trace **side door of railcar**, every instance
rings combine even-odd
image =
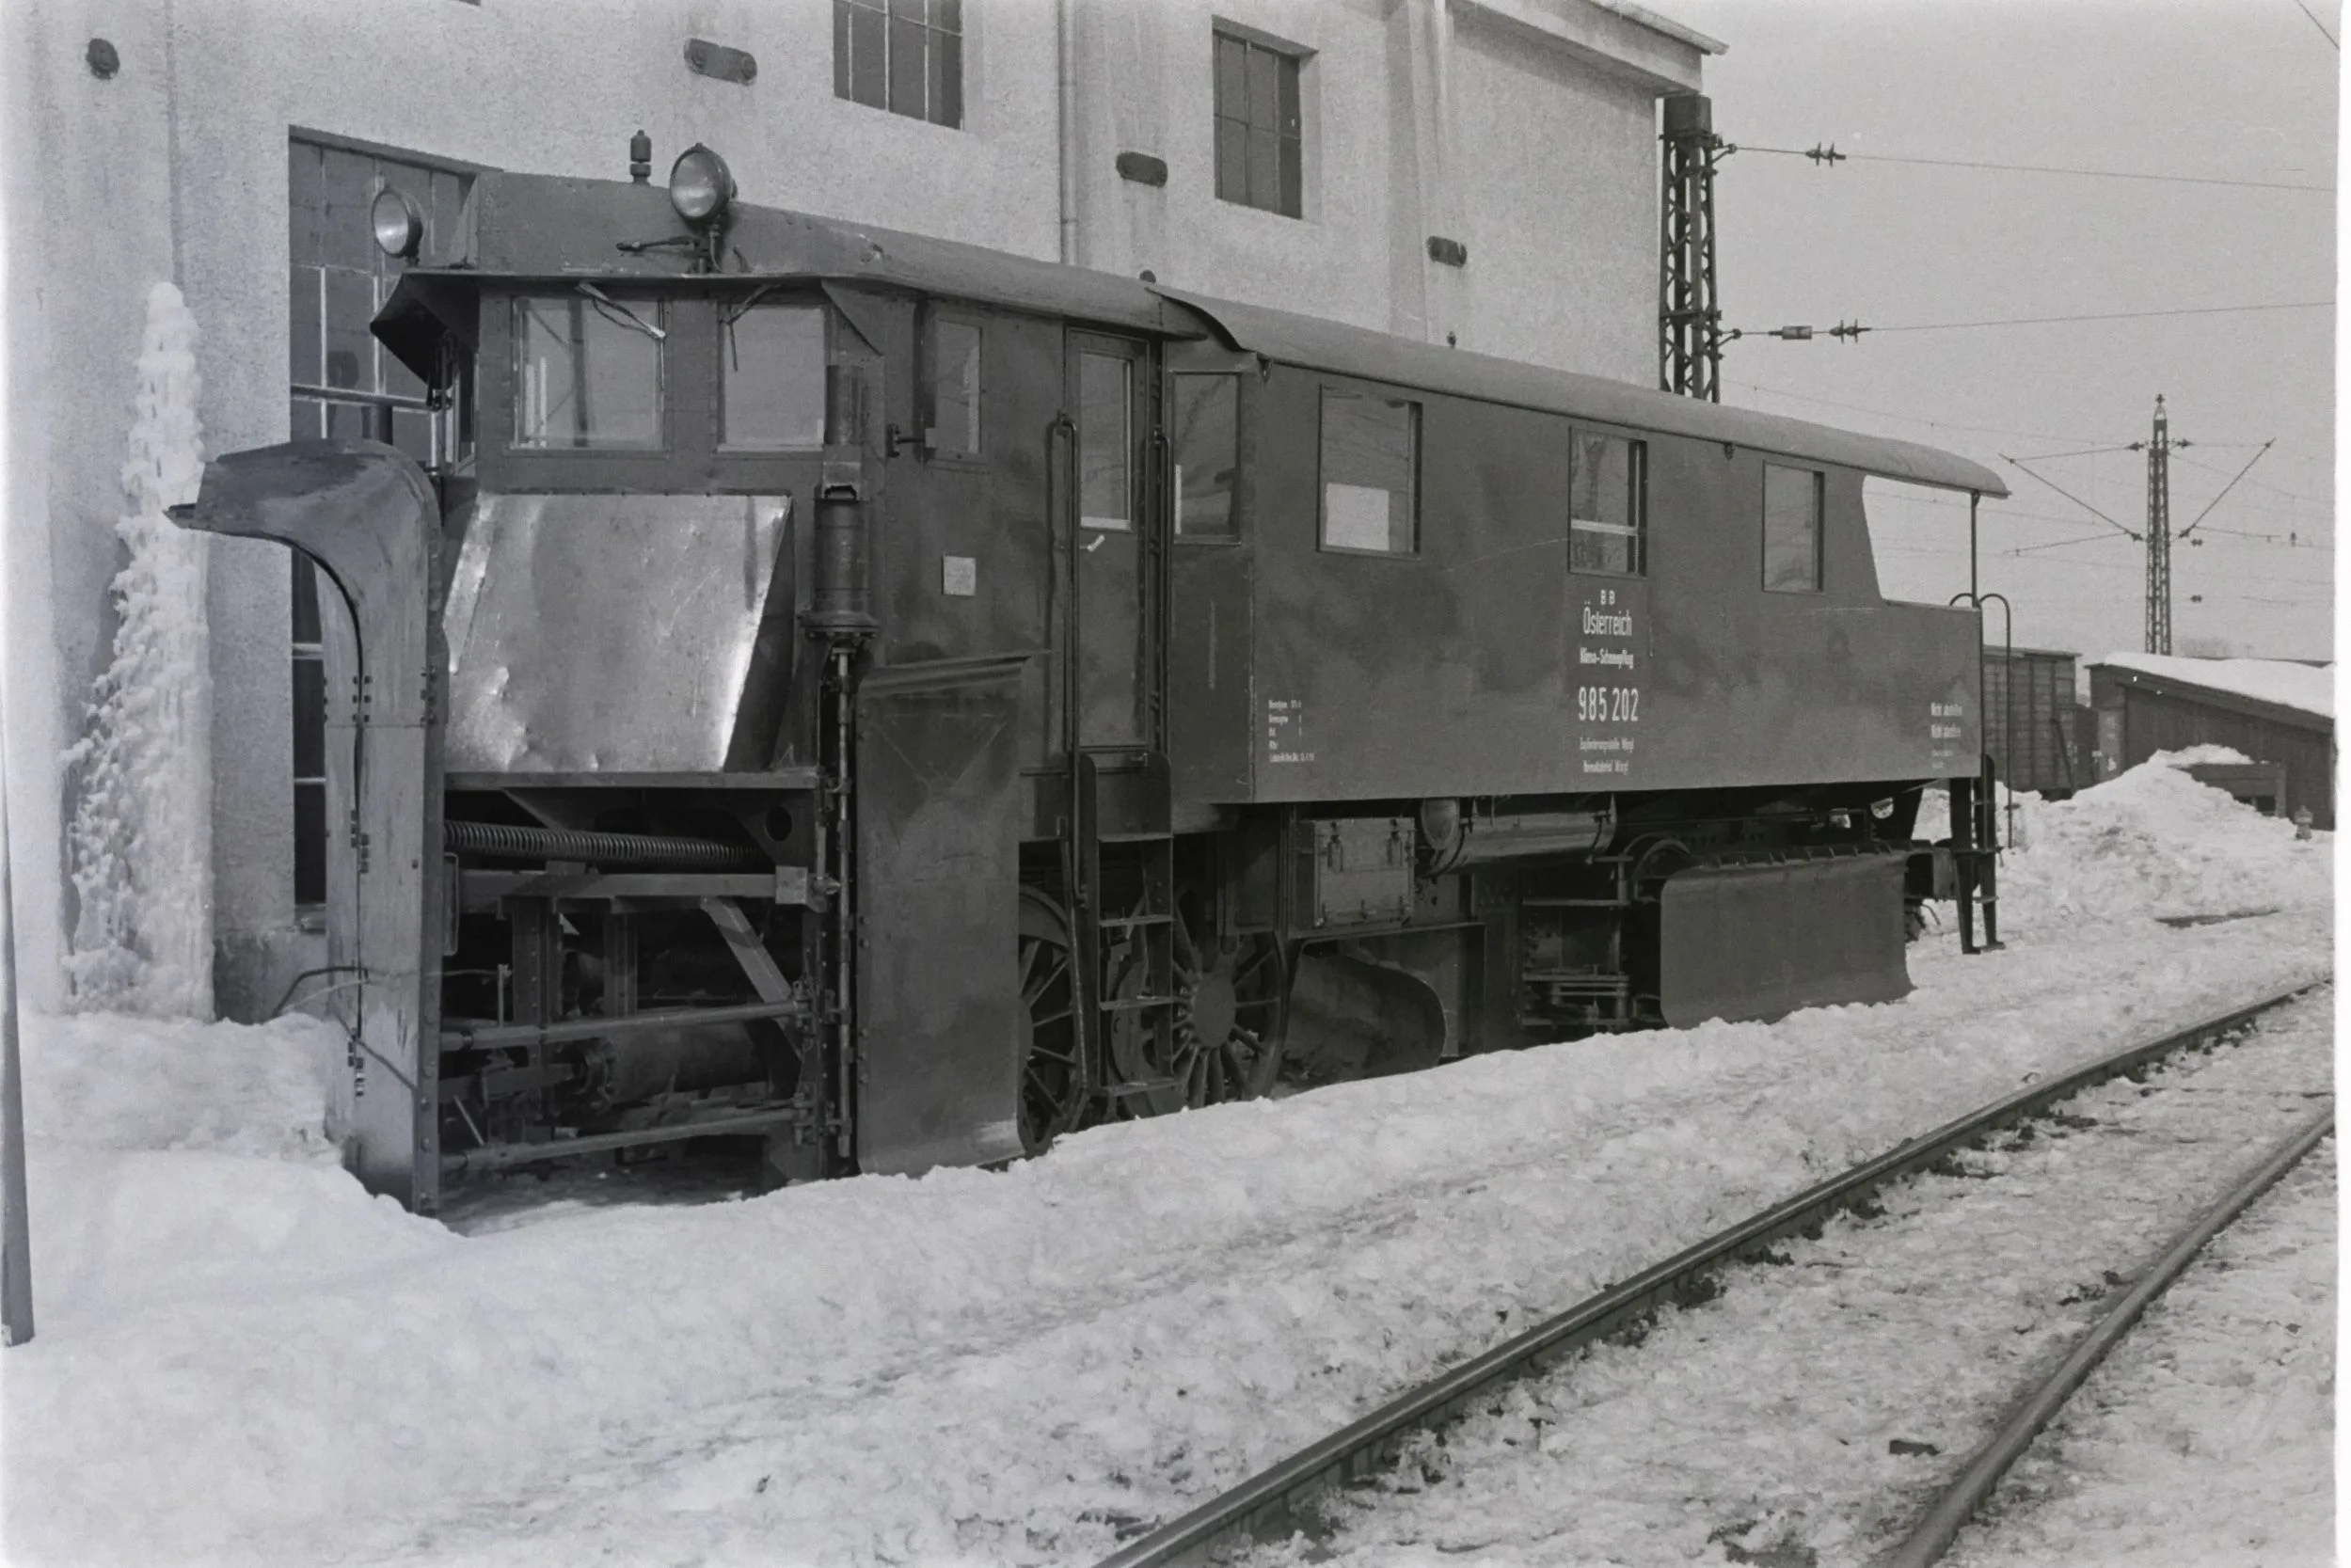
[[[1052,524],[1069,591],[1053,631],[1063,674],[1062,746],[1088,752],[1151,752],[1162,747],[1158,666],[1162,503],[1153,477],[1156,383],[1152,348],[1143,341],[1072,329],[1066,336],[1063,406],[1070,446]]]

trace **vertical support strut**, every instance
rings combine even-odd
[[[1962,950],[1964,955],[1978,952],[1975,930],[1975,896],[1977,867],[1976,835],[1978,815],[1976,806],[1976,779],[1969,777],[1949,780],[1949,809],[1952,856]]]
[[[1997,857],[2000,847],[1995,800],[1997,765],[1988,752],[1981,757],[1979,781],[1975,806],[1978,816],[1975,835],[1978,848],[1977,856],[1984,932],[1983,949],[1990,952],[2003,947],[1997,934]]]
[[[857,660],[877,625],[872,615],[869,554],[871,488],[866,474],[866,375],[858,363],[827,366],[823,467],[815,511],[814,570],[806,633],[824,646],[818,722],[820,804],[816,826],[818,866],[825,901],[809,974],[820,977],[811,1028],[818,1044],[802,1068],[831,1066],[832,1101],[830,1124],[834,1155],[845,1167],[855,1154],[858,1069],[855,1000],[856,905],[854,892],[854,683]]]
[[[1699,94],[1679,94],[1663,100],[1661,232],[1660,253],[1660,385],[1666,391],[1720,402],[1721,312],[1716,293],[1713,174],[1723,145],[1711,129],[1710,99]]]

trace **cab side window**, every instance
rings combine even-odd
[[[514,321],[516,388],[514,446],[520,449],[659,449],[663,443],[663,375],[659,301],[604,299],[577,294],[516,297]]]
[[[1571,571],[1637,576],[1645,574],[1645,444],[1594,432],[1575,431],[1570,439],[1569,532]]]
[[[1326,388],[1322,390],[1320,414],[1321,547],[1330,551],[1404,555],[1417,554],[1417,476],[1421,407],[1413,402]]]
[[[933,457],[976,458],[982,454],[982,327],[977,322],[936,312],[930,318],[926,352],[929,414],[923,445]]]
[[[1763,540],[1762,579],[1767,592],[1819,592],[1822,586],[1822,475],[1817,471],[1766,463],[1764,471]]]

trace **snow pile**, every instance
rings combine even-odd
[[[2244,762],[2242,755],[2220,746],[2201,746],[2156,756],[2065,801],[2049,801],[2029,793],[2018,795],[2020,835],[2027,847],[2002,857],[2000,885],[2003,920],[2030,919],[2041,927],[2077,920],[2234,914],[2280,908],[2323,911],[2331,905],[2331,832],[2300,839],[2292,822],[2263,815],[2185,772],[2188,766]]]
[[[2254,659],[2215,659],[2116,652],[2095,665],[2136,672],[2182,684],[2254,699],[2328,718],[2333,716],[2334,671],[2332,665],[2313,666],[2291,661]]]
[[[68,835],[78,911],[66,967],[74,1005],[164,1016],[209,1017],[212,1011],[210,685],[205,626],[207,542],[169,522],[164,508],[195,499],[202,474],[195,323],[176,286],[159,282],[151,292],[129,452],[121,473],[131,510],[116,523],[129,558],[111,587],[118,618],[112,663],[97,683],[87,736],[65,753],[64,765],[80,772],[78,797]]]
[[[199,1150],[287,1160],[338,1160],[325,1126],[328,1071],[344,1050],[341,1031],[319,1020],[298,1013],[258,1027],[181,1021],[138,1021],[118,1015],[84,1014],[73,1018],[29,1018],[25,1030],[24,1110],[27,1140],[112,1150]]]

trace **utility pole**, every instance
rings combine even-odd
[[[1660,258],[1660,386],[1670,392],[1720,402],[1721,311],[1716,294],[1713,190],[1714,166],[1725,148],[1711,129],[1710,101],[1701,94],[1679,94],[1664,99]]]
[[[2185,448],[2193,443],[2186,440],[2173,441],[2169,436],[2164,395],[2156,395],[2152,436],[2145,447],[2148,453],[2148,487],[2146,546],[2145,653],[2167,656],[2172,653],[2170,551],[2168,455],[2173,447]],[[2137,450],[2140,444],[2133,442],[2131,450]]]
[[[23,1114],[9,839],[7,812],[5,729],[0,727],[0,1344],[22,1345],[34,1336],[34,1322]]]

